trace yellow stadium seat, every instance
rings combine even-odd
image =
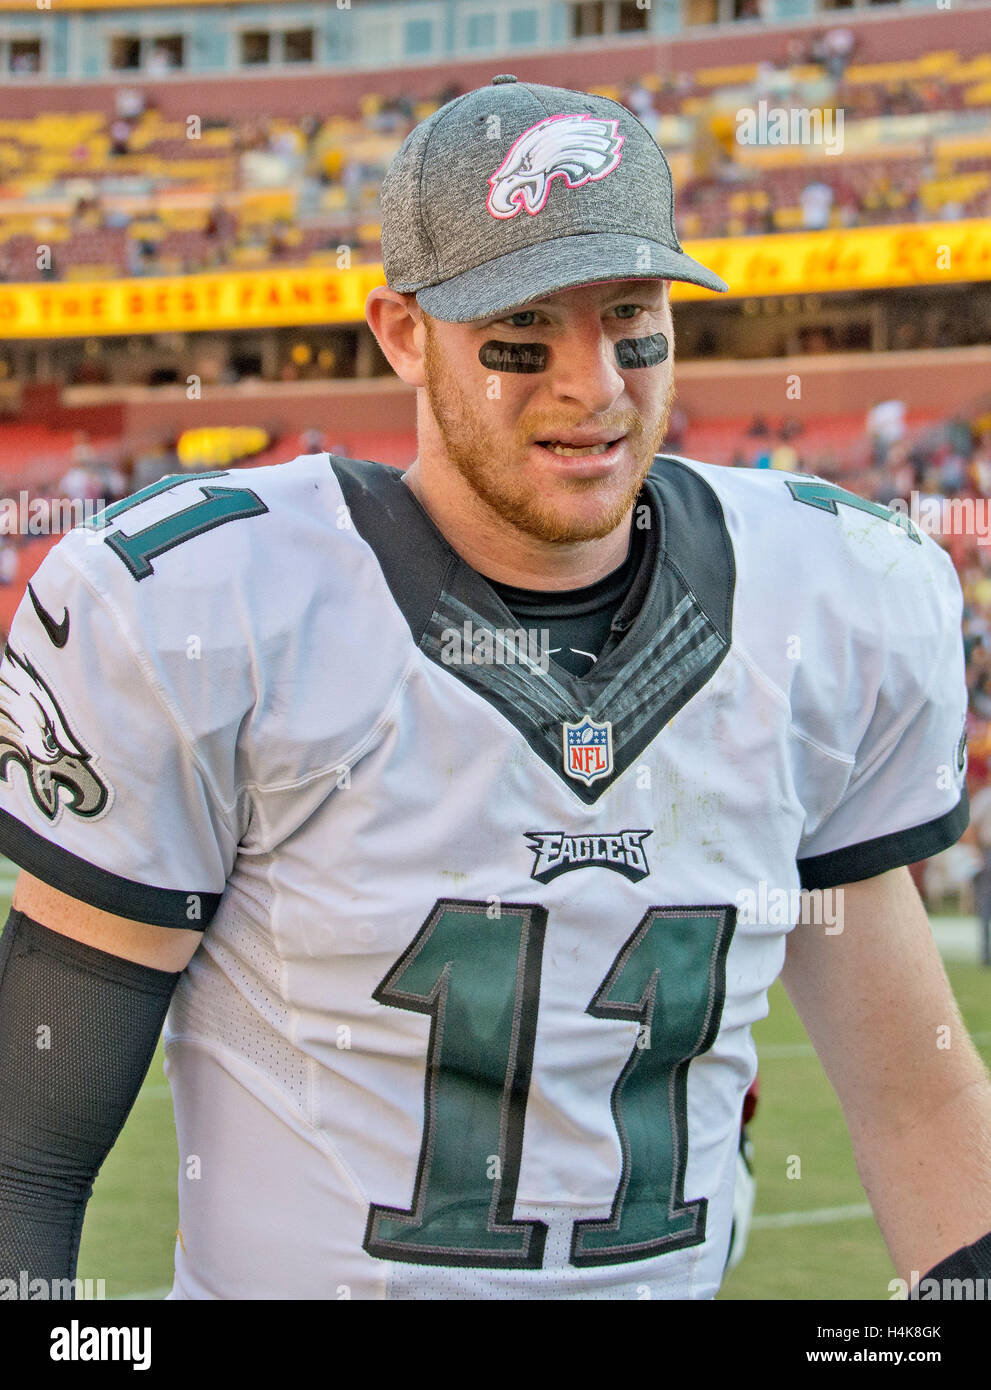
[[[242,206],[239,218],[240,225],[246,227],[260,227],[267,228],[277,220],[290,220],[294,214],[294,208],[293,201],[287,196],[284,202],[274,203],[268,206],[254,207],[249,208]]]
[[[699,216],[695,211],[687,211],[679,217],[682,236],[686,239],[691,239],[699,236],[701,223]]]
[[[915,62],[917,73],[926,75],[941,74],[951,71],[959,62],[959,54],[954,50],[942,50],[928,53],[919,57]]]
[[[991,174],[987,171],[979,171],[969,174],[957,175],[951,178],[930,181],[920,186],[920,195],[926,208],[931,210],[937,209],[947,202],[966,202],[991,184]]]
[[[344,164],[344,151],[338,147],[332,147],[325,151],[321,160],[321,166],[326,176],[331,179],[340,179]]]
[[[208,215],[205,209],[172,207],[162,202],[159,210],[162,220],[168,227],[177,231],[200,231],[205,227]]]
[[[868,64],[852,64],[846,70],[844,82],[853,85],[864,83],[882,84],[894,81],[909,81],[915,73],[913,62],[900,61],[898,62],[883,62]]]
[[[963,94],[964,105],[972,106],[983,105],[991,103],[991,81],[989,81],[966,88]]]
[[[162,126],[152,131],[147,132],[143,140],[132,136],[129,143],[131,148],[143,148],[153,141],[162,141],[169,140],[186,142],[189,138],[189,132],[184,122],[177,122]]]
[[[151,241],[160,240],[164,234],[164,229],[157,221],[148,220],[144,221],[134,221],[127,228],[126,234],[130,238]]]
[[[991,54],[981,54],[955,66],[947,75],[954,83],[962,83],[991,77]]]
[[[783,230],[796,230],[802,228],[802,210],[800,206],[777,208],[774,213],[774,222],[776,227]]]
[[[953,161],[965,158],[984,156],[989,153],[989,141],[986,135],[971,137],[949,137],[935,140],[934,146],[942,166],[943,161],[952,166]]]
[[[244,246],[234,248],[229,258],[233,264],[244,267],[253,267],[264,266],[268,261],[268,252],[265,246]]]
[[[676,188],[680,188],[692,175],[692,158],[690,152],[681,150],[669,153],[668,160],[672,173],[672,177]]]
[[[61,277],[64,281],[81,282],[98,280],[115,279],[120,275],[120,269],[117,265],[110,263],[85,264],[80,263],[66,267]]]
[[[695,73],[696,84],[700,86],[730,86],[747,84],[756,80],[758,65],[753,63],[704,68]]]
[[[202,186],[227,185],[233,174],[233,161],[225,159],[212,160],[175,160],[161,161],[162,172],[174,178],[188,179]]]

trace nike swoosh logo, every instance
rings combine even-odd
[[[45,610],[29,582],[27,587],[36,613],[50,639],[56,648],[62,648],[66,645],[69,634],[69,616],[67,608],[64,608],[62,620],[58,622]]]

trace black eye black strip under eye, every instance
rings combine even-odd
[[[540,343],[518,344],[489,340],[479,350],[479,361],[487,368],[504,372],[535,373],[544,371],[547,365],[548,347]],[[635,339],[621,339],[615,345],[616,364],[622,369],[654,367],[665,361],[668,355],[668,339],[659,333]]]
[[[490,340],[483,344],[478,353],[481,364],[487,368],[505,372],[534,373],[544,371],[547,364],[548,350],[546,345],[539,343],[509,343]]]
[[[652,367],[664,361],[668,355],[668,342],[664,334],[658,333],[636,339],[624,339],[617,342],[615,346],[617,364],[622,369]]]

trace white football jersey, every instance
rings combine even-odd
[[[73,897],[134,920],[204,931],[169,1011],[165,1046],[179,1138],[180,1225],[174,1298],[710,1298],[718,1290],[729,1243],[742,1098],[757,1068],[750,1026],[764,1015],[804,886],[826,890],[929,856],[955,841],[966,824],[962,731],[966,711],[959,586],[948,557],[909,522],[819,479],[657,458],[634,517],[650,534],[647,596],[621,641],[581,679],[542,659],[491,587],[447,545],[395,470],[316,454],[276,467],[163,479],[64,538],[43,563],[18,611],[0,676],[0,851]],[[827,905],[818,931],[843,926]]]

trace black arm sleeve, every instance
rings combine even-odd
[[[32,1279],[74,1280],[83,1215],[96,1175],[119,1134],[151,1063],[171,996],[181,976],[133,963],[61,935],[16,911],[11,911],[0,941],[0,1281],[13,1279],[16,1290]]]
[[[991,1231],[975,1242],[960,1248],[934,1266],[909,1292],[908,1299],[977,1299],[985,1297],[985,1292],[991,1284]]]

